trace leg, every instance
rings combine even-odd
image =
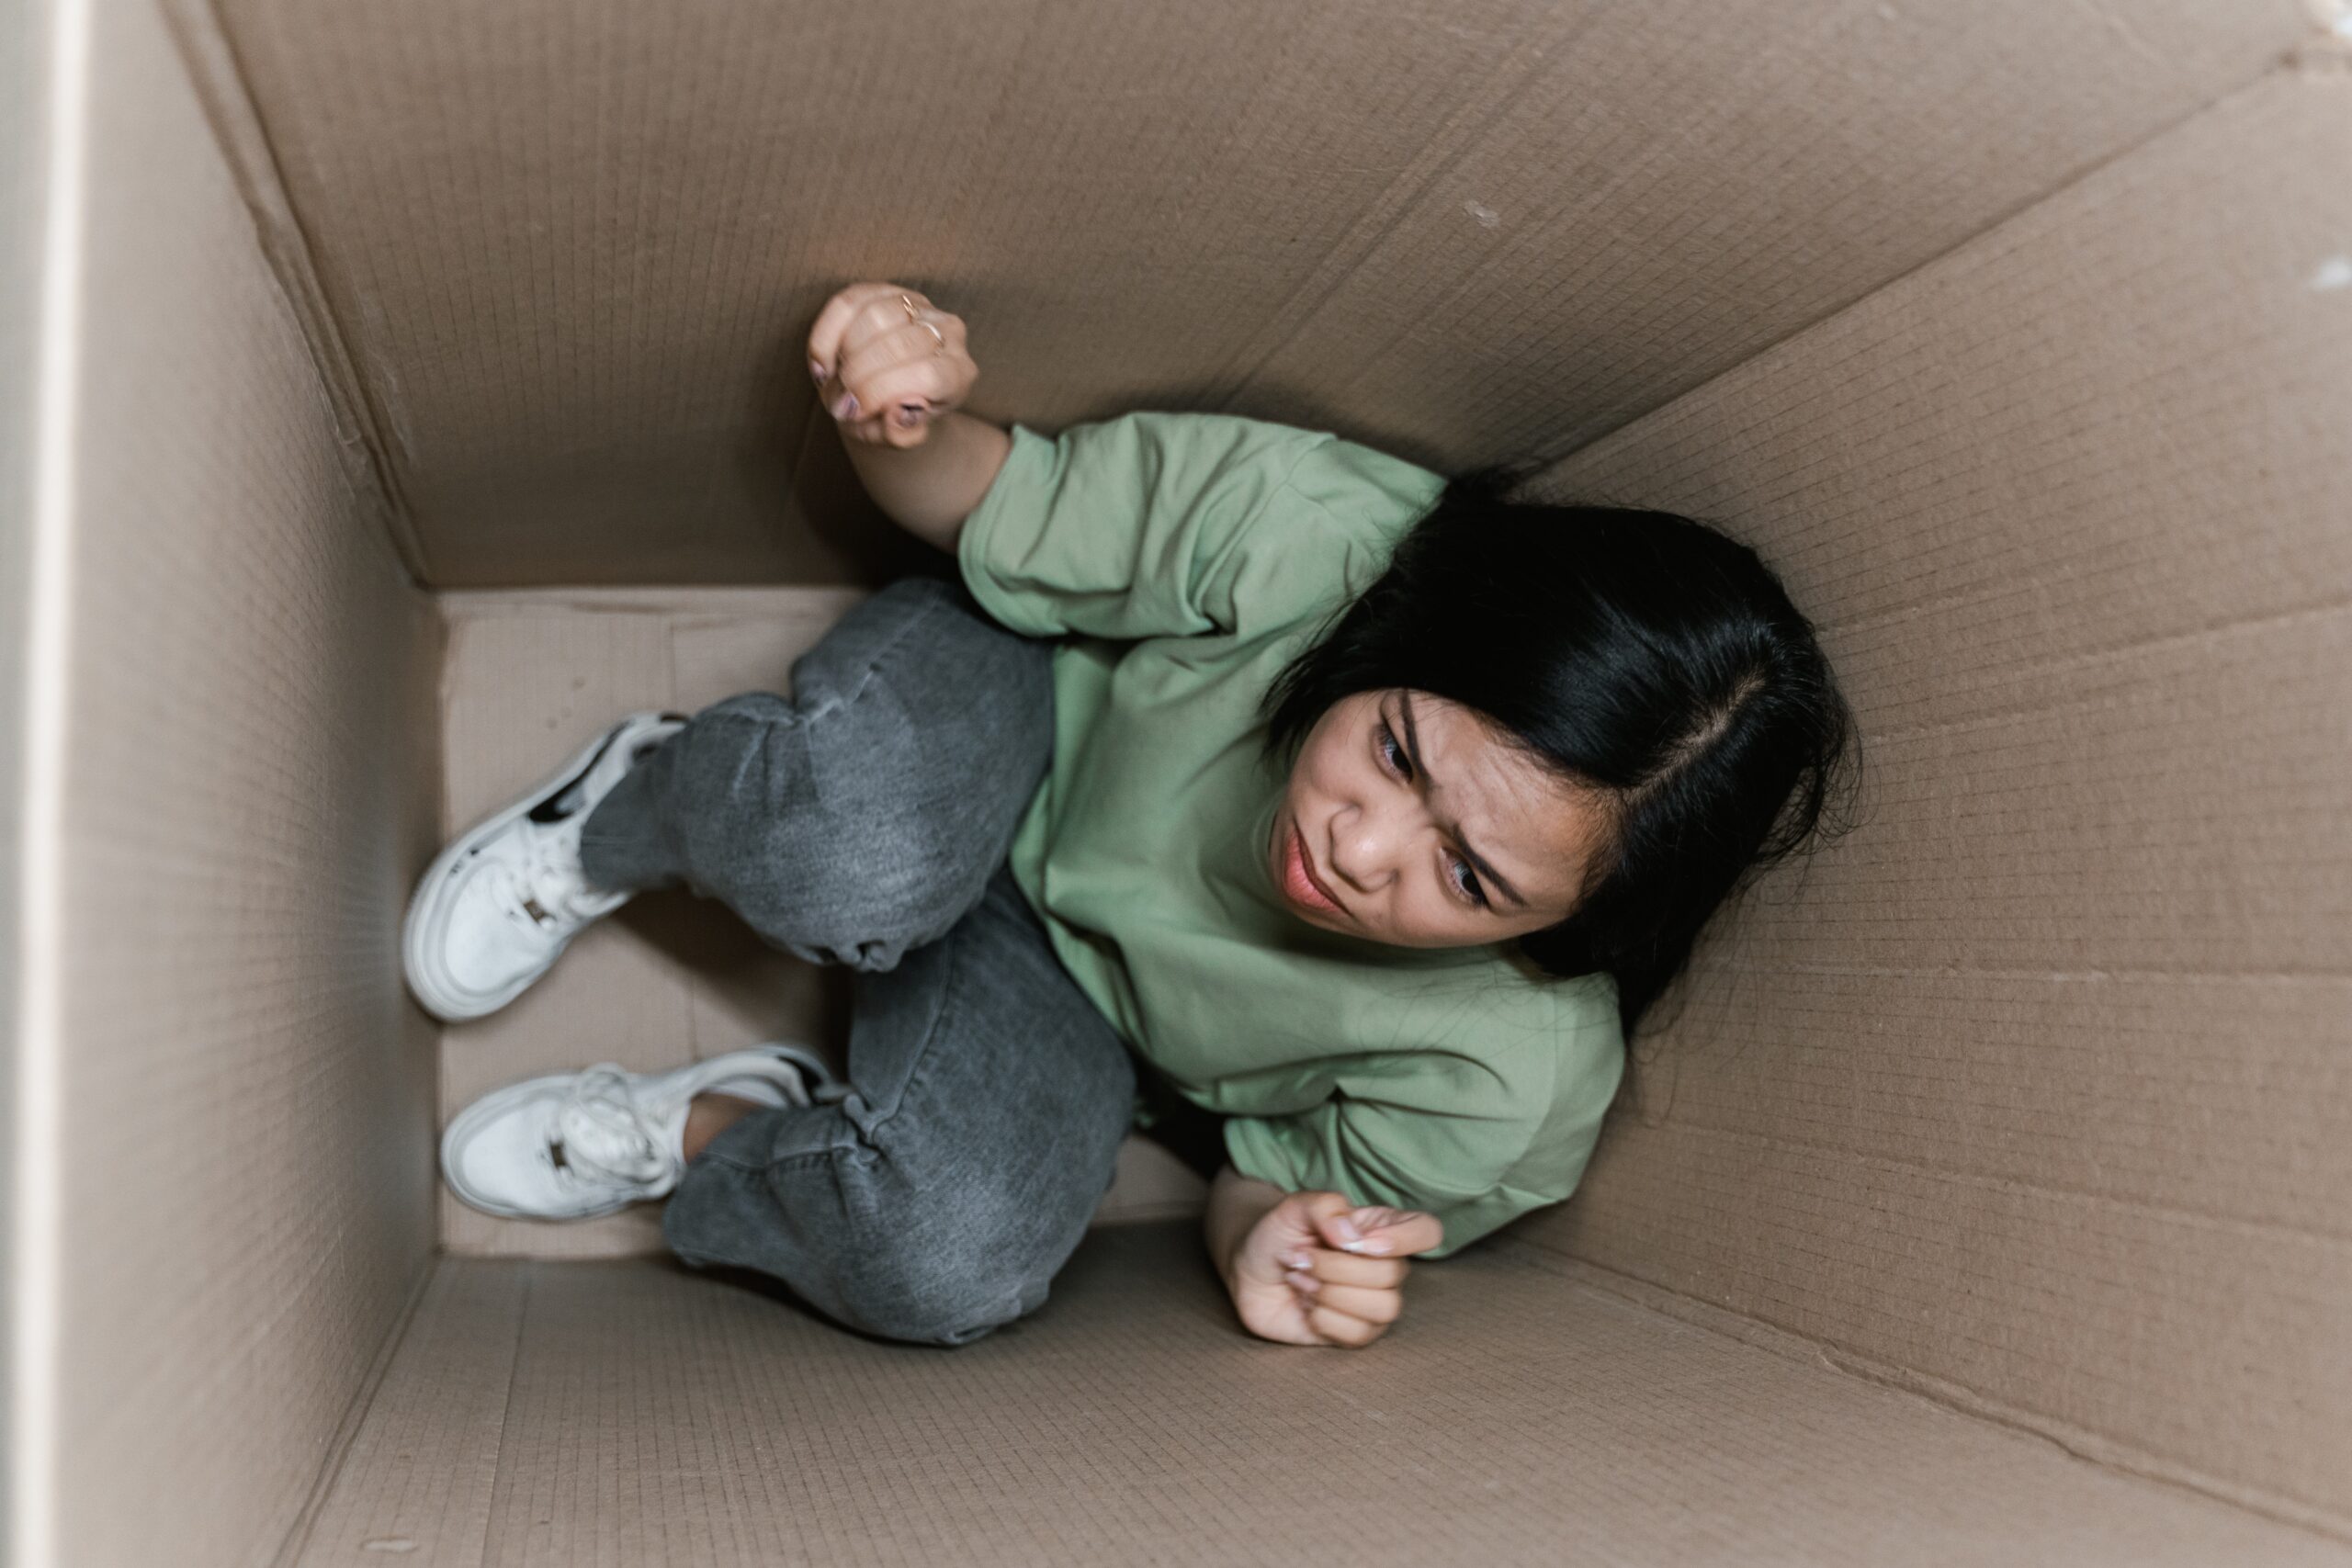
[[[952,586],[912,580],[896,584],[856,607],[794,666],[791,699],[753,693],[714,705],[634,769],[598,805],[582,829],[581,862],[591,885],[619,891],[683,883],[727,903],[767,940],[808,960],[888,970],[907,950],[937,939],[977,902],[999,865],[1052,753],[1051,647],[994,626]]]
[[[688,1168],[663,1217],[669,1244],[689,1264],[744,1267],[775,1277],[840,1323],[889,1338],[960,1345],[1039,1306],[1107,1187],[1133,1109],[1135,1073],[1123,1043],[1067,974],[1009,874],[998,874],[978,905],[942,940],[910,953],[896,973],[858,976],[846,1100],[756,1112],[724,1129]]]

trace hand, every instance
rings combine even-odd
[[[1427,1251],[1442,1243],[1442,1223],[1426,1213],[1381,1207],[1356,1207],[1340,1192],[1309,1191],[1290,1194],[1265,1213],[1243,1238],[1227,1269],[1228,1284],[1241,1322],[1256,1336],[1283,1343],[1361,1347],[1377,1338],[1401,1315],[1408,1255]]]
[[[867,282],[852,285],[836,294],[820,311],[808,342],[808,367],[822,403],[838,423],[845,441],[904,448],[922,444],[938,417],[962,404],[979,373],[967,348],[966,326],[958,317],[938,310],[921,293],[888,283]]]

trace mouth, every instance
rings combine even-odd
[[[1285,896],[1298,908],[1307,912],[1345,918],[1346,911],[1316,872],[1304,849],[1303,837],[1295,823],[1285,823],[1281,837],[1282,866],[1281,885]]]

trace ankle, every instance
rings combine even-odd
[[[744,1117],[763,1108],[757,1103],[728,1094],[707,1093],[695,1097],[690,1103],[683,1140],[683,1155],[691,1163],[718,1134]]]

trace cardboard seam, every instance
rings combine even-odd
[[[318,272],[313,247],[283,182],[281,160],[249,89],[243,65],[211,0],[164,0],[162,14],[254,231],[258,248],[295,321],[330,407],[346,480],[382,529],[413,586],[429,586],[429,562],[382,436],[383,422]]]
[[[2120,967],[2086,970],[2041,970],[1951,964],[1922,966],[1876,965],[1791,958],[1765,964],[1725,959],[1713,966],[1721,973],[1775,976],[1803,974],[1866,979],[1886,977],[1933,977],[1972,980],[2046,981],[2075,984],[2183,980],[2214,983],[2244,981],[2340,985],[2352,978],[2352,971],[2163,968]]]
[[[1988,671],[2005,676],[2052,672],[2073,666],[2205,638],[2218,638],[2243,630],[2338,614],[2352,607],[2352,598],[2334,598],[2223,616],[2124,640],[2108,642],[2065,653],[2017,664],[1988,667]],[[1818,628],[1850,637],[1860,632],[1909,633],[1912,623],[1924,619],[1939,620],[2023,597],[2014,587],[2005,584],[1991,589],[1956,592],[1847,620],[1822,620]]]
[[[1373,200],[1333,252],[1350,256],[1329,271],[1319,269],[1298,286],[1273,310],[1272,321],[1290,324],[1252,357],[1245,348],[1211,379],[1213,408],[1227,412],[1268,366],[1297,340],[1443,177],[1484,144],[1495,126],[1544,76],[1542,68],[1549,39],[1526,39],[1511,51],[1510,62],[1523,69],[1521,78],[1473,116],[1457,115],[1430,140],[1435,141],[1464,118],[1475,118],[1476,126],[1455,149],[1419,171],[1409,164]],[[1367,221],[1385,209],[1385,218]]]
[[[1849,310],[1970,249],[2028,213],[2063,197],[2146,148],[2175,134],[2229,102],[2262,87],[2279,76],[2306,74],[2312,46],[2303,42],[2282,51],[2259,72],[2062,177],[2055,185],[2003,210],[1943,248],[1832,308],[1825,310],[1754,349],[1711,376],[1674,392],[1602,429],[1557,447],[1539,447],[1525,459],[1525,489],[1531,493],[1553,498],[1560,494],[1552,470],[1614,438],[1617,434],[1696,396]]]
[[[593,586],[445,590],[434,592],[447,624],[502,618],[575,615],[645,616],[693,625],[757,615],[786,598],[799,599],[842,614],[872,591],[854,585],[775,583],[736,586],[722,583],[633,586]]]
[[[471,1557],[478,1564],[487,1559],[491,1539],[497,1523],[499,1491],[508,1470],[509,1442],[514,1428],[512,1420],[528,1337],[539,1267],[536,1260],[525,1258],[508,1265],[523,1269],[521,1297],[515,1311],[515,1331],[507,1361],[507,1383],[500,1408],[496,1454],[492,1463],[490,1489],[481,1520],[481,1533]]]
[[[421,847],[420,862],[411,868],[410,886],[454,833],[447,793],[448,761],[447,683],[453,661],[450,656],[454,633],[453,625],[432,592],[419,588],[420,614],[428,643],[427,655],[431,661],[431,729],[427,740],[432,795],[433,840]],[[438,1092],[439,1029],[435,1028],[435,1105]]]
[[[1498,1240],[1544,1256],[1530,1260],[1574,1282],[1803,1365],[1832,1371],[1939,1406],[1962,1418],[1981,1421],[2042,1442],[2080,1462],[2188,1493],[2339,1542],[2352,1542],[2352,1516],[2339,1516],[2285,1496],[2224,1481],[2136,1450],[2105,1436],[2022,1411],[1954,1382],[1878,1359],[1583,1258],[1535,1235],[1510,1235]]]
[[[354,1444],[438,1273],[442,1261],[437,1254],[428,1252],[415,1269],[415,1277],[327,1446],[323,1460],[302,1505],[269,1562],[272,1568],[290,1568],[300,1558]]]
[[[1728,1140],[1825,1156],[1886,1172],[1901,1172],[2007,1194],[2109,1205],[2120,1211],[2165,1218],[2274,1242],[2282,1239],[2307,1240],[2352,1247],[2352,1232],[2336,1233],[2283,1223],[2203,1212],[2109,1193],[2051,1185],[2016,1178],[1966,1171],[1821,1141],[1756,1133],[1685,1117],[1662,1119],[1662,1124],[1676,1131],[1694,1133]]]
[[[2270,631],[2306,621],[2325,622],[2352,611],[2352,600],[2308,608],[2247,617],[2240,621],[2023,665],[1998,668],[1980,673],[1979,693],[1991,685],[2027,682],[2042,686],[2054,678],[2098,671],[2103,666],[2120,670],[2135,654],[2170,652],[2202,642],[2222,643],[2241,633]],[[2024,701],[1989,707],[1960,716],[1898,726],[1873,726],[1869,735],[1872,745],[1952,739],[2089,710],[2105,710],[2116,705],[2113,691],[2078,691],[2074,694],[2045,701]]]
[[[2126,17],[2102,0],[2074,0],[2076,8],[2096,21],[2123,47],[2150,67],[2163,69],[2171,63]]]
[[[431,596],[439,629],[438,664],[435,672],[434,717],[436,739],[435,767],[435,815],[437,828],[435,850],[449,841],[457,830],[447,748],[454,682],[459,663],[457,654],[465,621],[450,612],[446,593],[435,592]],[[439,1104],[439,1072],[448,1025],[439,1025],[435,1037],[435,1105]]]

